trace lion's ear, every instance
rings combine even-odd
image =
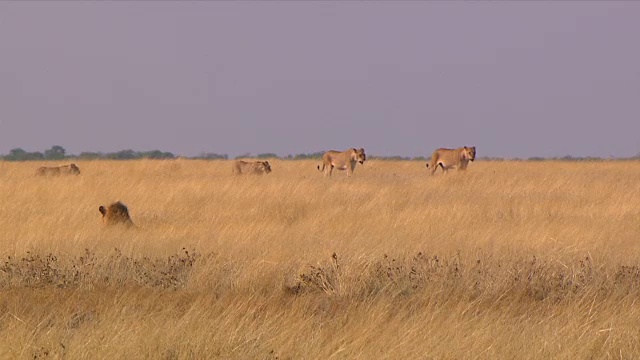
[[[365,149],[364,151],[364,148],[360,148],[360,150],[359,151],[364,153]]]
[[[104,206],[99,206],[99,210],[102,215],[104,216],[106,214],[106,210]]]

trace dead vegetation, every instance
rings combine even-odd
[[[198,255],[183,248],[180,253],[163,258],[150,258],[145,256],[141,258],[133,258],[122,254],[120,250],[116,248],[102,260],[87,248],[81,256],[69,257],[64,254],[60,255],[49,254],[43,255],[29,251],[22,257],[7,256],[0,268],[0,289],[23,288],[85,288],[119,286],[138,286],[167,289],[184,287],[187,283],[188,277]]]

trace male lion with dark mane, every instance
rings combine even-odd
[[[80,170],[76,164],[71,164],[62,166],[50,167],[41,167],[36,170],[36,175],[40,176],[44,176],[71,175],[80,175]]]
[[[258,161],[250,162],[239,160],[235,160],[232,166],[232,170],[235,175],[247,174],[251,174],[258,175],[267,174],[271,172],[271,167],[268,161]]]
[[[115,225],[120,224],[129,227],[135,226],[134,225],[129,215],[128,208],[122,203],[119,201],[114,203],[113,203],[107,207],[103,206],[99,206],[99,210],[102,215],[102,220],[105,225]]]
[[[358,149],[352,148],[342,152],[331,150],[323,154],[322,161],[322,168],[318,165],[318,170],[323,171],[325,176],[331,176],[334,168],[338,170],[345,170],[348,177],[352,175],[356,165],[356,163],[364,164],[366,157],[365,150],[362,148]]]
[[[456,168],[459,171],[466,170],[468,163],[475,160],[476,152],[476,147],[467,147],[466,146],[455,149],[440,148],[434,151],[430,162],[426,164],[427,168],[431,167],[431,175],[433,175],[439,166],[440,166],[445,174],[450,169]]]

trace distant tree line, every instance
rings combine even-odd
[[[541,157],[531,157],[526,160],[529,161],[569,161],[573,162],[578,161],[599,161],[610,160],[606,158],[594,157],[575,157],[568,155],[561,157],[551,157],[547,158]],[[637,154],[636,156],[628,158],[615,158],[615,160],[635,160],[640,159],[640,154]]]
[[[62,146],[56,145],[43,152],[30,152],[26,151],[21,148],[17,148],[10,150],[8,154],[0,157],[4,160],[9,161],[49,160],[77,159],[86,160],[98,160],[102,159],[117,160],[150,159],[172,159],[176,156],[169,152],[163,152],[159,150],[147,151],[142,151],[124,150],[112,153],[92,152],[83,152],[78,155],[73,155],[67,154],[65,149]]]
[[[56,160],[63,159],[67,156],[64,148],[57,145],[46,151],[44,153],[40,152],[28,152],[20,148],[11,149],[8,155],[3,156],[3,160],[14,161],[37,160]]]
[[[62,146],[55,145],[43,152],[29,152],[21,148],[10,149],[9,154],[4,155],[0,155],[0,159],[7,161],[54,160],[74,159],[85,160],[124,160],[147,159],[174,159],[180,157],[170,152],[164,152],[159,150],[145,151],[123,150],[116,152],[105,153],[101,152],[83,152],[78,155],[68,154]],[[274,153],[260,153],[254,156],[250,153],[245,153],[235,157],[236,159],[241,158],[275,159],[286,160],[318,160],[322,158],[324,151],[309,153],[291,154],[284,156],[280,156]],[[533,162],[540,161],[602,161],[611,159],[595,157],[575,157],[567,155],[562,157],[530,157],[526,159],[514,158],[507,159],[498,157],[479,157],[478,160],[489,161],[503,161],[507,160],[516,161],[529,161]],[[395,161],[427,161],[429,158],[423,156],[413,157],[395,155],[393,156],[368,156],[368,159],[376,160]],[[212,160],[227,160],[230,158],[227,154],[207,153],[204,152],[196,156],[190,157],[181,157],[182,158]],[[640,160],[640,152],[637,155],[626,158],[615,158],[615,160]]]

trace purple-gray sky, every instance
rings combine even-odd
[[[30,151],[42,151],[59,144],[75,155],[83,151],[161,150],[189,156],[209,151],[229,154],[274,152],[280,155],[313,152],[332,148],[365,147],[370,155],[429,156],[434,148],[477,145],[479,156],[521,157],[540,156],[632,156],[640,153],[640,2],[624,1],[519,1],[509,2],[385,1],[250,2],[194,1],[27,2],[0,2],[0,155],[18,146]]]

